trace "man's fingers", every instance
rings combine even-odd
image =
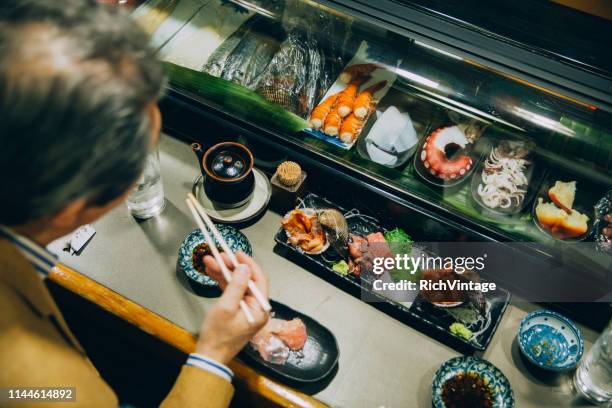
[[[253,296],[247,295],[244,299],[248,306],[251,310],[255,321],[254,325],[257,330],[262,327],[267,321],[269,317],[269,314],[263,310],[257,301]]]
[[[258,264],[252,258],[241,251],[237,251],[235,254],[239,262],[248,265],[251,269],[255,271],[261,272],[261,269],[260,269]]]
[[[239,251],[235,254],[237,258],[240,263],[248,265],[250,267],[252,276],[251,277],[255,284],[258,288],[264,297],[268,298],[268,283],[267,276],[263,272],[257,263],[250,257],[241,251]]]
[[[227,283],[224,278],[219,265],[216,261],[213,256],[206,255],[203,260],[206,274],[213,279],[218,282],[222,290],[226,287]]]
[[[203,260],[206,270],[206,274],[219,283],[221,289],[225,289],[226,283],[225,279],[221,270],[221,266],[219,265],[214,257],[210,255],[206,255]],[[233,266],[231,266],[231,262],[229,258],[225,253],[220,253],[221,256],[230,272],[233,270]]]
[[[232,275],[232,280],[228,284],[219,300],[219,305],[228,310],[234,310],[238,309],[240,300],[243,299],[248,286],[248,281],[250,278],[250,272],[248,267],[242,265],[236,269]]]

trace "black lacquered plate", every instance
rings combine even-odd
[[[330,374],[338,363],[339,351],[337,342],[331,331],[310,317],[292,309],[284,304],[270,300],[274,317],[286,320],[290,320],[294,318],[300,318],[306,326],[308,338],[303,349],[299,351],[290,351],[289,359],[283,364],[273,364],[262,359],[258,352],[250,344],[245,347],[240,354],[241,359],[249,362],[253,365],[278,377],[301,383],[310,383],[322,380]]]
[[[281,227],[274,238],[276,242],[299,256],[304,257],[325,270],[331,280],[338,286],[357,297],[362,297],[366,291],[368,300],[376,300],[368,303],[395,318],[427,333],[431,332],[443,339],[447,339],[468,349],[484,351],[492,338],[510,301],[510,295],[508,291],[497,286],[496,290],[485,293],[486,307],[485,316],[479,316],[472,319],[466,326],[476,334],[468,340],[453,333],[448,329],[450,325],[458,321],[458,315],[462,318],[469,317],[470,312],[468,304],[450,308],[439,307],[425,301],[418,295],[413,303],[399,303],[371,291],[362,284],[361,280],[350,276],[341,275],[332,269],[333,263],[342,258],[331,248],[319,255],[312,255],[304,253],[288,243],[286,231]],[[378,220],[354,210],[350,212],[326,199],[310,192],[303,200],[303,207],[319,209],[328,208],[334,208],[346,215],[350,233],[362,235],[385,230]],[[418,244],[414,243],[413,247],[418,248]]]

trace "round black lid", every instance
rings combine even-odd
[[[211,170],[214,175],[221,178],[230,179],[237,178],[243,175],[247,169],[247,166],[243,157],[236,152],[227,150],[222,150],[211,160]]]

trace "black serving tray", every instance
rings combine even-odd
[[[285,230],[281,227],[275,236],[275,241],[292,252],[313,262],[326,271],[339,287],[357,297],[366,293],[368,299],[376,299],[378,302],[367,302],[393,317],[425,332],[433,332],[437,337],[473,351],[484,351],[487,347],[493,336],[510,301],[510,295],[508,291],[497,286],[497,290],[485,293],[487,312],[485,318],[480,318],[471,325],[465,325],[476,334],[469,340],[449,332],[449,326],[458,320],[454,316],[470,307],[465,305],[449,308],[438,307],[417,296],[412,304],[396,302],[382,296],[361,285],[360,279],[339,274],[332,269],[333,263],[342,258],[331,248],[318,255],[310,255],[289,244]],[[374,232],[386,230],[376,218],[365,215],[353,209],[349,212],[340,206],[328,200],[313,193],[309,193],[303,198],[301,207],[318,209],[329,208],[334,208],[346,215],[348,213],[347,221],[350,233],[364,235]],[[413,244],[418,249],[418,243]]]
[[[284,364],[273,364],[262,359],[258,352],[249,344],[240,352],[240,358],[277,377],[297,383],[312,383],[322,380],[332,372],[338,363],[339,355],[339,350],[337,342],[333,334],[325,327],[310,317],[295,310],[279,302],[270,300],[274,317],[286,320],[290,320],[294,318],[300,318],[306,326],[308,338],[303,349],[299,351],[290,351],[289,357]]]

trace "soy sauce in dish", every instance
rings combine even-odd
[[[199,243],[194,249],[192,253],[192,262],[194,269],[200,273],[206,274],[205,270],[205,266],[203,262],[203,258],[207,255],[212,255],[212,251],[207,243]],[[219,253],[224,251],[218,247]]]
[[[442,387],[442,398],[446,408],[491,408],[493,405],[492,392],[489,385],[485,383],[485,380],[476,372],[469,371],[464,373],[460,373],[452,377],[445,381]]]

